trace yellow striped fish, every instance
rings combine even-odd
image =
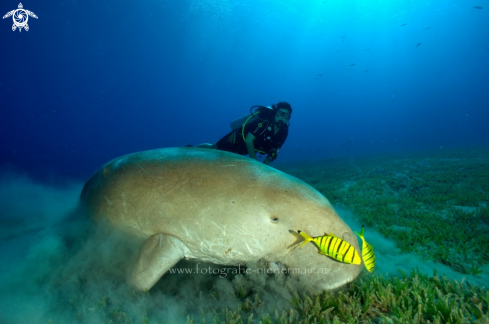
[[[325,236],[312,237],[301,231],[297,231],[306,241],[300,246],[302,247],[309,242],[314,242],[318,248],[321,254],[325,255],[343,263],[356,264],[361,264],[361,259],[357,251],[352,245],[345,241],[337,237],[332,234],[325,234]]]
[[[371,272],[373,271],[375,266],[376,260],[374,252],[373,246],[366,242],[365,238],[364,237],[364,226],[362,226],[362,229],[360,234],[356,232],[354,233],[357,234],[362,240],[362,258],[365,266],[368,271]]]

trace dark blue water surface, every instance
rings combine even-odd
[[[245,114],[252,105],[268,105],[287,100],[293,108],[289,137],[279,156],[279,161],[437,148],[489,146],[489,5],[486,0],[376,1],[301,0],[297,1],[169,0],[143,1],[48,0],[23,2],[23,6],[37,15],[28,19],[29,30],[12,31],[12,16],[0,21],[0,165],[26,173],[35,178],[58,176],[84,180],[103,164],[120,155],[142,150],[215,141],[228,132],[230,121]],[[18,8],[18,1],[0,1],[0,15]]]

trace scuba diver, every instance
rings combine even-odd
[[[197,145],[197,147],[217,149],[243,155],[249,154],[250,157],[257,160],[256,153],[267,154],[267,156],[263,163],[267,165],[276,159],[279,151],[288,136],[289,121],[291,117],[292,109],[290,104],[286,102],[280,102],[272,107],[262,106],[254,106],[250,108],[250,114],[237,119],[231,123],[231,127],[232,131],[213,144],[209,144],[205,143]]]

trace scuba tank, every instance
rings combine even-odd
[[[250,113],[244,116],[238,118],[232,121],[230,124],[231,129],[236,132],[240,131],[250,120],[253,121],[253,119],[257,119],[261,121],[265,120],[259,117],[267,114],[274,110],[274,107],[255,105],[250,108]]]

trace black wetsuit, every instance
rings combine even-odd
[[[266,154],[273,160],[275,159],[279,150],[284,143],[288,135],[288,125],[283,125],[275,135],[274,132],[274,127],[273,116],[263,121],[258,120],[252,117],[245,126],[244,137],[246,138],[249,132],[255,136],[254,144],[255,150],[262,154]],[[243,138],[242,128],[236,131],[232,131],[226,135],[217,142],[217,149],[244,155],[248,154],[245,141]]]

